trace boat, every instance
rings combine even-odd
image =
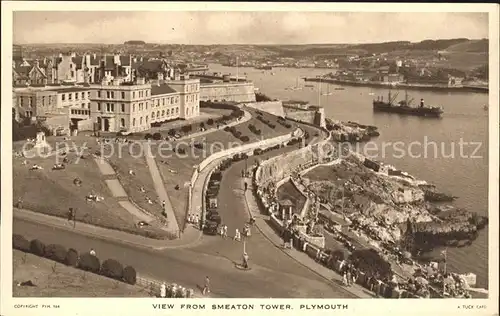
[[[315,85],[307,84],[306,83],[305,87],[313,88],[314,86]]]
[[[444,112],[442,107],[436,106],[425,106],[422,98],[419,107],[412,107],[411,104],[412,99],[408,101],[408,97],[406,93],[405,100],[395,103],[394,102],[398,94],[397,93],[393,98],[389,90],[389,98],[387,102],[383,100],[383,97],[378,97],[377,100],[373,100],[373,110],[377,112],[381,112],[394,113],[404,115],[409,115],[427,117],[432,117],[439,118]]]
[[[335,90],[345,90],[345,88],[343,87],[336,87]]]
[[[285,88],[285,90],[290,90],[294,91],[297,90],[301,90],[304,88],[300,86],[299,83],[299,77],[297,77],[296,84],[295,86],[291,87]]]

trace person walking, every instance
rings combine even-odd
[[[204,287],[202,293],[204,295],[205,295],[209,293],[210,293],[210,280],[208,276],[206,276],[205,281]]]
[[[222,238],[224,237],[224,225],[221,225],[219,228],[219,233]]]
[[[239,241],[241,240],[241,236],[238,228],[236,228],[235,233],[234,240]]]
[[[223,228],[223,238],[227,238],[227,233],[228,229],[227,225],[224,225]]]
[[[350,270],[349,269],[346,273],[347,285],[350,286],[352,285],[352,275]]]
[[[248,187],[248,183],[246,182],[244,182],[244,191],[246,192]]]
[[[348,273],[344,272],[342,281],[344,286],[347,286],[348,284],[347,278],[347,274]]]

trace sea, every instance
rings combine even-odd
[[[459,197],[453,205],[484,215],[488,215],[488,111],[483,108],[488,102],[488,94],[482,93],[460,92],[401,91],[391,90],[392,97],[398,93],[396,100],[413,99],[413,104],[418,104],[422,98],[426,104],[444,107],[444,113],[441,119],[400,116],[396,114],[374,113],[372,109],[372,100],[380,96],[387,100],[389,90],[380,88],[343,86],[344,90],[340,90],[338,85],[322,83],[305,82],[299,78],[320,76],[335,71],[331,69],[299,68],[275,68],[266,71],[244,67],[238,68],[209,64],[210,72],[219,72],[246,77],[254,82],[255,87],[270,97],[285,100],[303,100],[324,107],[327,118],[344,121],[355,121],[362,124],[378,126],[380,136],[367,145],[360,146],[359,150],[364,154],[405,171],[417,178],[433,184],[441,191]],[[488,228],[481,231],[477,239],[468,247],[447,249],[447,270],[462,273],[474,273],[477,277],[476,287],[488,288]],[[439,257],[442,249],[437,249],[432,255]],[[303,88],[299,90],[286,89],[298,86]]]

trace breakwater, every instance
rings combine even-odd
[[[311,82],[319,82],[350,86],[370,87],[377,88],[386,88],[415,90],[432,91],[455,92],[465,92],[488,93],[489,89],[488,87],[474,86],[446,86],[442,85],[420,84],[413,84],[401,83],[393,84],[381,82],[360,81],[356,81],[337,79],[333,78],[313,77],[307,77],[303,80]]]

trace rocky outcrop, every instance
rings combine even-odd
[[[451,202],[458,198],[456,197],[445,193],[439,192],[433,187],[426,185],[421,185],[419,186],[424,192],[425,196],[425,200],[431,202]]]
[[[350,121],[346,122],[334,121],[326,118],[326,127],[332,134],[332,139],[339,142],[348,142],[352,143],[357,142],[365,142],[370,140],[371,138],[379,136],[380,134],[375,126],[364,125],[354,122]]]

